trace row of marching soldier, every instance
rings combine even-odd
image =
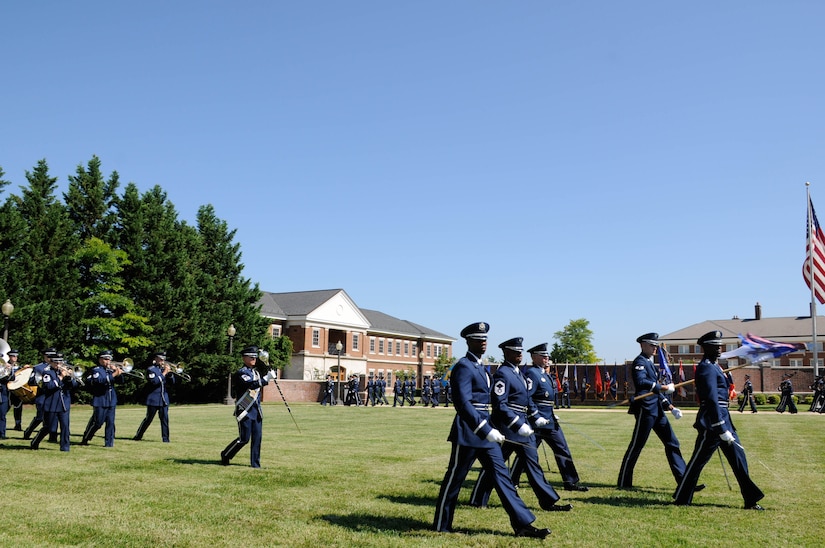
[[[125,374],[138,377],[146,382],[146,399],[147,413],[132,440],[140,440],[156,415],[160,418],[162,442],[169,442],[169,396],[167,385],[174,383],[181,371],[173,371],[172,364],[168,363],[164,352],[156,352],[146,375],[131,372],[131,365],[113,361],[113,353],[107,349],[97,355],[98,364],[87,373],[66,363],[63,355],[54,348],[42,350],[42,361],[33,367],[18,365],[19,351],[11,348],[6,354],[7,360],[0,381],[0,438],[6,438],[6,415],[13,407],[14,429],[23,432],[22,439],[31,440],[31,448],[37,450],[48,435],[50,442],[59,443],[60,451],[70,451],[70,420],[72,393],[84,386],[91,392],[93,412],[85,428],[80,445],[87,445],[100,428],[104,427],[104,447],[113,447],[115,438],[115,415],[117,403],[116,384],[123,382]],[[35,415],[24,431],[22,427],[22,403],[34,403]]]

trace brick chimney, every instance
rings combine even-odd
[[[755,305],[755,319],[757,320],[761,320],[762,314],[761,306],[758,301]]]

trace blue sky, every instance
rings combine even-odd
[[[0,163],[15,194],[36,162],[45,157],[62,193],[77,166],[99,155],[106,175],[114,171],[143,190],[160,184],[183,219],[192,222],[199,206],[210,203],[237,233],[247,277],[273,292],[343,288],[358,305],[426,325],[457,338],[462,327],[477,320],[491,323],[491,355],[502,340],[523,335],[526,346],[548,341],[572,319],[589,319],[598,356],[610,364],[638,355],[637,335],[653,330],[663,334],[708,319],[751,317],[757,300],[766,316],[806,315],[811,296],[800,275],[805,246],[805,182],[810,180],[812,199],[825,215],[824,3],[812,1],[645,2],[478,1],[147,1],[136,3],[79,0],[75,2],[7,2],[0,6],[0,71]]]

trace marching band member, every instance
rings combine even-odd
[[[8,406],[13,410],[14,425],[13,430],[22,431],[22,419],[23,401],[13,392],[9,392]],[[4,384],[15,380],[15,374],[20,368],[18,361],[20,352],[16,349],[11,349],[8,353],[8,364],[10,367],[10,374],[3,383]],[[5,423],[5,412],[2,419]]]
[[[449,463],[440,487],[432,529],[439,532],[452,532],[453,519],[462,485],[472,465],[478,460],[485,471],[492,477],[501,502],[509,516],[511,525],[517,536],[544,538],[552,533],[548,528],[539,529],[532,525],[536,518],[519,496],[511,481],[503,458],[500,444],[506,440],[505,436],[491,424],[489,411],[490,401],[490,378],[480,360],[486,350],[489,324],[482,322],[469,325],[460,332],[466,342],[469,352],[454,365],[451,373],[453,396],[456,413],[448,439],[452,445]]]
[[[221,453],[221,464],[225,466],[229,464],[232,458],[251,440],[250,455],[250,464],[252,468],[260,468],[260,458],[262,435],[262,410],[261,406],[262,388],[275,378],[272,370],[262,377],[256,367],[259,353],[257,346],[248,346],[242,350],[243,366],[236,374],[233,386],[244,393],[236,400],[235,415],[238,422],[239,435]]]
[[[55,353],[51,358],[50,367],[45,370],[42,377],[42,383],[39,390],[44,393],[43,406],[43,426],[31,442],[31,449],[37,450],[41,441],[45,438],[47,433],[57,436],[58,424],[60,428],[60,451],[68,452],[70,448],[70,421],[71,391],[79,384],[72,370],[64,366],[63,354]]]
[[[87,445],[97,432],[105,423],[104,442],[104,447],[113,447],[115,436],[115,415],[117,403],[117,397],[114,385],[123,382],[124,378],[120,369],[112,366],[113,353],[109,350],[104,350],[98,354],[98,364],[87,376],[88,385],[93,397],[92,401],[93,411],[82,438],[81,445]]]
[[[133,440],[140,441],[153,420],[156,414],[160,417],[161,435],[163,443],[169,443],[169,424],[168,407],[170,402],[168,392],[166,387],[167,383],[174,384],[175,380],[174,376],[171,372],[171,366],[166,360],[165,352],[159,351],[153,355],[153,362],[148,369],[147,380],[149,391],[146,399],[147,413],[140,425]]]
[[[721,354],[722,336],[721,331],[711,331],[698,339],[697,344],[702,346],[704,355],[696,370],[695,386],[700,405],[695,424],[698,434],[693,453],[682,479],[674,495],[676,505],[688,505],[692,502],[698,479],[704,467],[718,448],[723,452],[740,487],[745,509],[760,511],[764,509],[757,503],[765,496],[749,477],[747,460],[729,413],[728,404],[729,382],[717,360]]]
[[[30,424],[23,433],[23,439],[29,439],[32,435],[35,429],[44,421],[43,402],[45,395],[42,390],[38,390],[34,400],[35,406],[35,415]],[[29,385],[36,386],[38,383],[36,379],[41,378],[49,368],[51,363],[51,358],[56,352],[56,348],[48,348],[42,351],[43,361],[33,367],[33,370],[29,380]],[[50,436],[50,441],[56,441],[56,438],[52,439]]]

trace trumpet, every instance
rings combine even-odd
[[[134,361],[130,358],[126,358],[121,362],[111,362],[111,365],[118,369],[122,373],[142,380],[146,380],[143,372],[139,371],[134,371]]]
[[[166,361],[164,361],[164,366],[169,367],[169,372],[177,376],[183,380],[188,382],[192,380],[192,376],[184,372],[184,364],[177,364]]]

